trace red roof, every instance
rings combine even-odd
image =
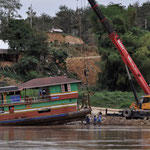
[[[56,76],[58,77],[53,77],[39,78],[33,79],[20,85],[19,84],[19,88],[27,89],[32,88],[42,87],[56,85],[71,83],[79,83],[82,81],[78,80],[69,78],[65,76]]]

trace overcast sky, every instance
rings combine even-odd
[[[38,16],[43,13],[49,14],[50,16],[54,16],[56,12],[60,11],[59,10],[59,6],[61,5],[65,5],[70,8],[75,9],[78,7],[83,7],[88,5],[88,4],[87,0],[20,0],[20,1],[22,4],[23,5],[20,11],[19,12],[23,17],[24,19],[26,16],[26,11],[27,11],[29,6],[32,4],[33,10],[38,13],[37,14]],[[121,3],[122,5],[129,6],[127,5],[132,4],[138,1],[141,4],[148,1],[149,0],[98,0],[96,1],[100,4],[107,5],[111,2],[116,3]]]

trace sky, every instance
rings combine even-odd
[[[76,9],[77,7],[81,8],[82,7],[89,6],[88,1],[86,0],[20,0],[21,4],[23,5],[20,11],[19,12],[23,18],[26,18],[26,13],[28,9],[28,7],[32,5],[33,10],[37,13],[38,16],[42,14],[43,13],[45,13],[51,16],[55,16],[56,12],[58,12],[61,5],[64,5],[68,7],[69,8]],[[115,3],[120,3],[125,6],[129,6],[127,5],[132,4],[138,1],[141,4],[148,1],[149,0],[98,0],[96,1],[100,4],[107,5],[112,2]]]

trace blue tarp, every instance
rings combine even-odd
[[[15,103],[20,102],[20,95],[12,95],[14,96],[10,96],[11,103]]]

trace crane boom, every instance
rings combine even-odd
[[[99,4],[96,4],[95,0],[88,0],[88,1],[90,4],[92,8],[98,17],[100,21],[105,28],[109,35],[109,37],[112,41],[118,50],[124,63],[128,66],[131,72],[132,72],[138,83],[143,90],[145,94],[150,94],[150,88],[144,78],[136,65],[127,51],[121,40],[118,35],[109,23],[107,19],[104,16],[101,10],[98,5]]]

